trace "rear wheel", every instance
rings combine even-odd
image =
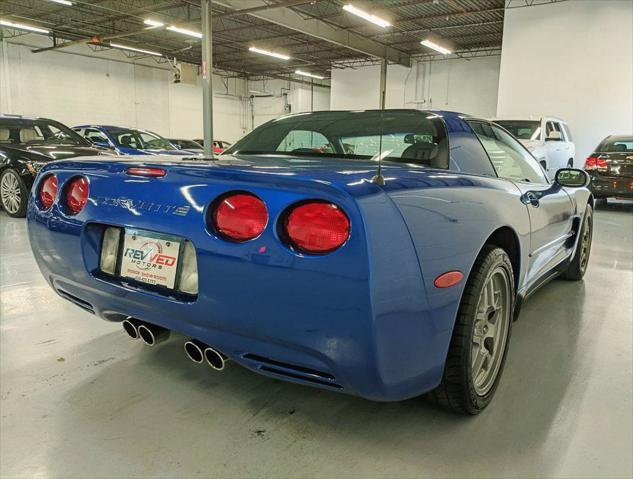
[[[505,361],[511,329],[514,304],[514,285],[512,264],[507,254],[503,249],[491,245],[485,247],[478,257],[464,290],[448,353],[441,384],[429,396],[443,407],[458,412],[468,414],[478,414],[490,403],[497,387]]]
[[[585,213],[579,235],[578,244],[573,258],[568,268],[562,275],[563,278],[576,281],[580,280],[584,277],[588,264],[591,250],[593,226],[593,211],[591,205],[587,204]]]
[[[16,217],[23,217],[26,215],[28,191],[24,182],[17,172],[11,169],[5,169],[0,176],[0,201],[3,208],[9,216]]]

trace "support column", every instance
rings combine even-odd
[[[202,72],[203,104],[203,126],[204,152],[205,156],[212,156],[213,152],[213,99],[212,78],[213,68],[212,45],[212,18],[210,5],[212,0],[201,0],[201,23],[203,36],[201,40],[202,58]]]
[[[386,89],[387,67],[387,60],[383,58],[381,61],[380,78],[379,102],[379,109],[385,109]]]

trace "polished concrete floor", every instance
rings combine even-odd
[[[266,379],[236,366],[221,374],[187,360],[182,351],[182,341],[177,337],[152,349],[129,340],[116,324],[103,322],[56,296],[41,277],[30,252],[24,220],[12,220],[0,211],[1,375],[0,476],[32,478],[149,477],[416,477],[632,477],[632,432],[633,206],[622,203],[597,210],[591,266],[583,284],[556,280],[527,302],[513,333],[507,366],[493,405],[479,417],[467,418],[445,413],[421,399],[384,404]]]

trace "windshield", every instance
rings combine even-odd
[[[175,150],[176,148],[167,140],[154,133],[146,131],[137,130],[122,128],[115,128],[111,127],[106,129],[109,134],[114,138],[115,143],[121,146],[131,148],[143,150],[146,149],[150,150],[154,149],[159,150]]]
[[[51,120],[42,119],[0,118],[0,143],[7,144],[40,145],[64,145],[89,146],[92,144],[80,136],[69,128],[62,124]]]
[[[604,141],[598,148],[597,152],[614,153],[618,152],[629,153],[633,152],[633,137],[611,137]]]
[[[494,122],[503,127],[518,139],[529,140],[537,140],[540,136],[540,121],[519,121],[499,120]]]
[[[279,118],[262,125],[230,147],[225,153],[235,155],[258,154],[271,154],[333,158],[360,159],[376,159],[380,157],[385,161],[420,164],[437,168],[448,168],[448,147],[446,131],[441,117],[431,113],[414,110],[374,110],[368,111],[303,113]]]

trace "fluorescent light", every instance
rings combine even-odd
[[[325,77],[317,75],[307,72],[305,72],[301,70],[297,70],[296,69],[295,74],[312,78],[323,80],[324,78]]]
[[[145,19],[144,22],[144,24],[154,28],[163,27],[166,25],[162,22],[156,20],[150,19]]]
[[[186,35],[201,39],[203,35],[199,32],[192,30],[171,25],[167,27],[167,31],[168,30]]]
[[[365,11],[358,8],[350,4],[343,5],[344,10],[348,12],[358,16],[374,24],[384,28],[391,26],[390,22],[384,19]]]
[[[67,0],[49,0],[49,1],[63,5],[68,6],[72,6],[73,4],[71,1]]]
[[[135,52],[142,53],[149,55],[158,56],[162,56],[162,54],[161,53],[149,50],[141,49],[120,44],[114,43],[109,43],[109,47],[120,49],[127,50]]]
[[[423,45],[436,51],[445,55],[451,54],[453,52],[452,51],[428,39],[419,42]]]
[[[36,27],[29,25],[13,22],[8,20],[0,19],[0,25],[10,28],[24,30],[38,33],[47,34],[49,33],[49,30],[42,28]]]
[[[255,47],[249,47],[249,51],[260,54],[265,55],[284,60],[289,60],[290,56],[283,54]]]

